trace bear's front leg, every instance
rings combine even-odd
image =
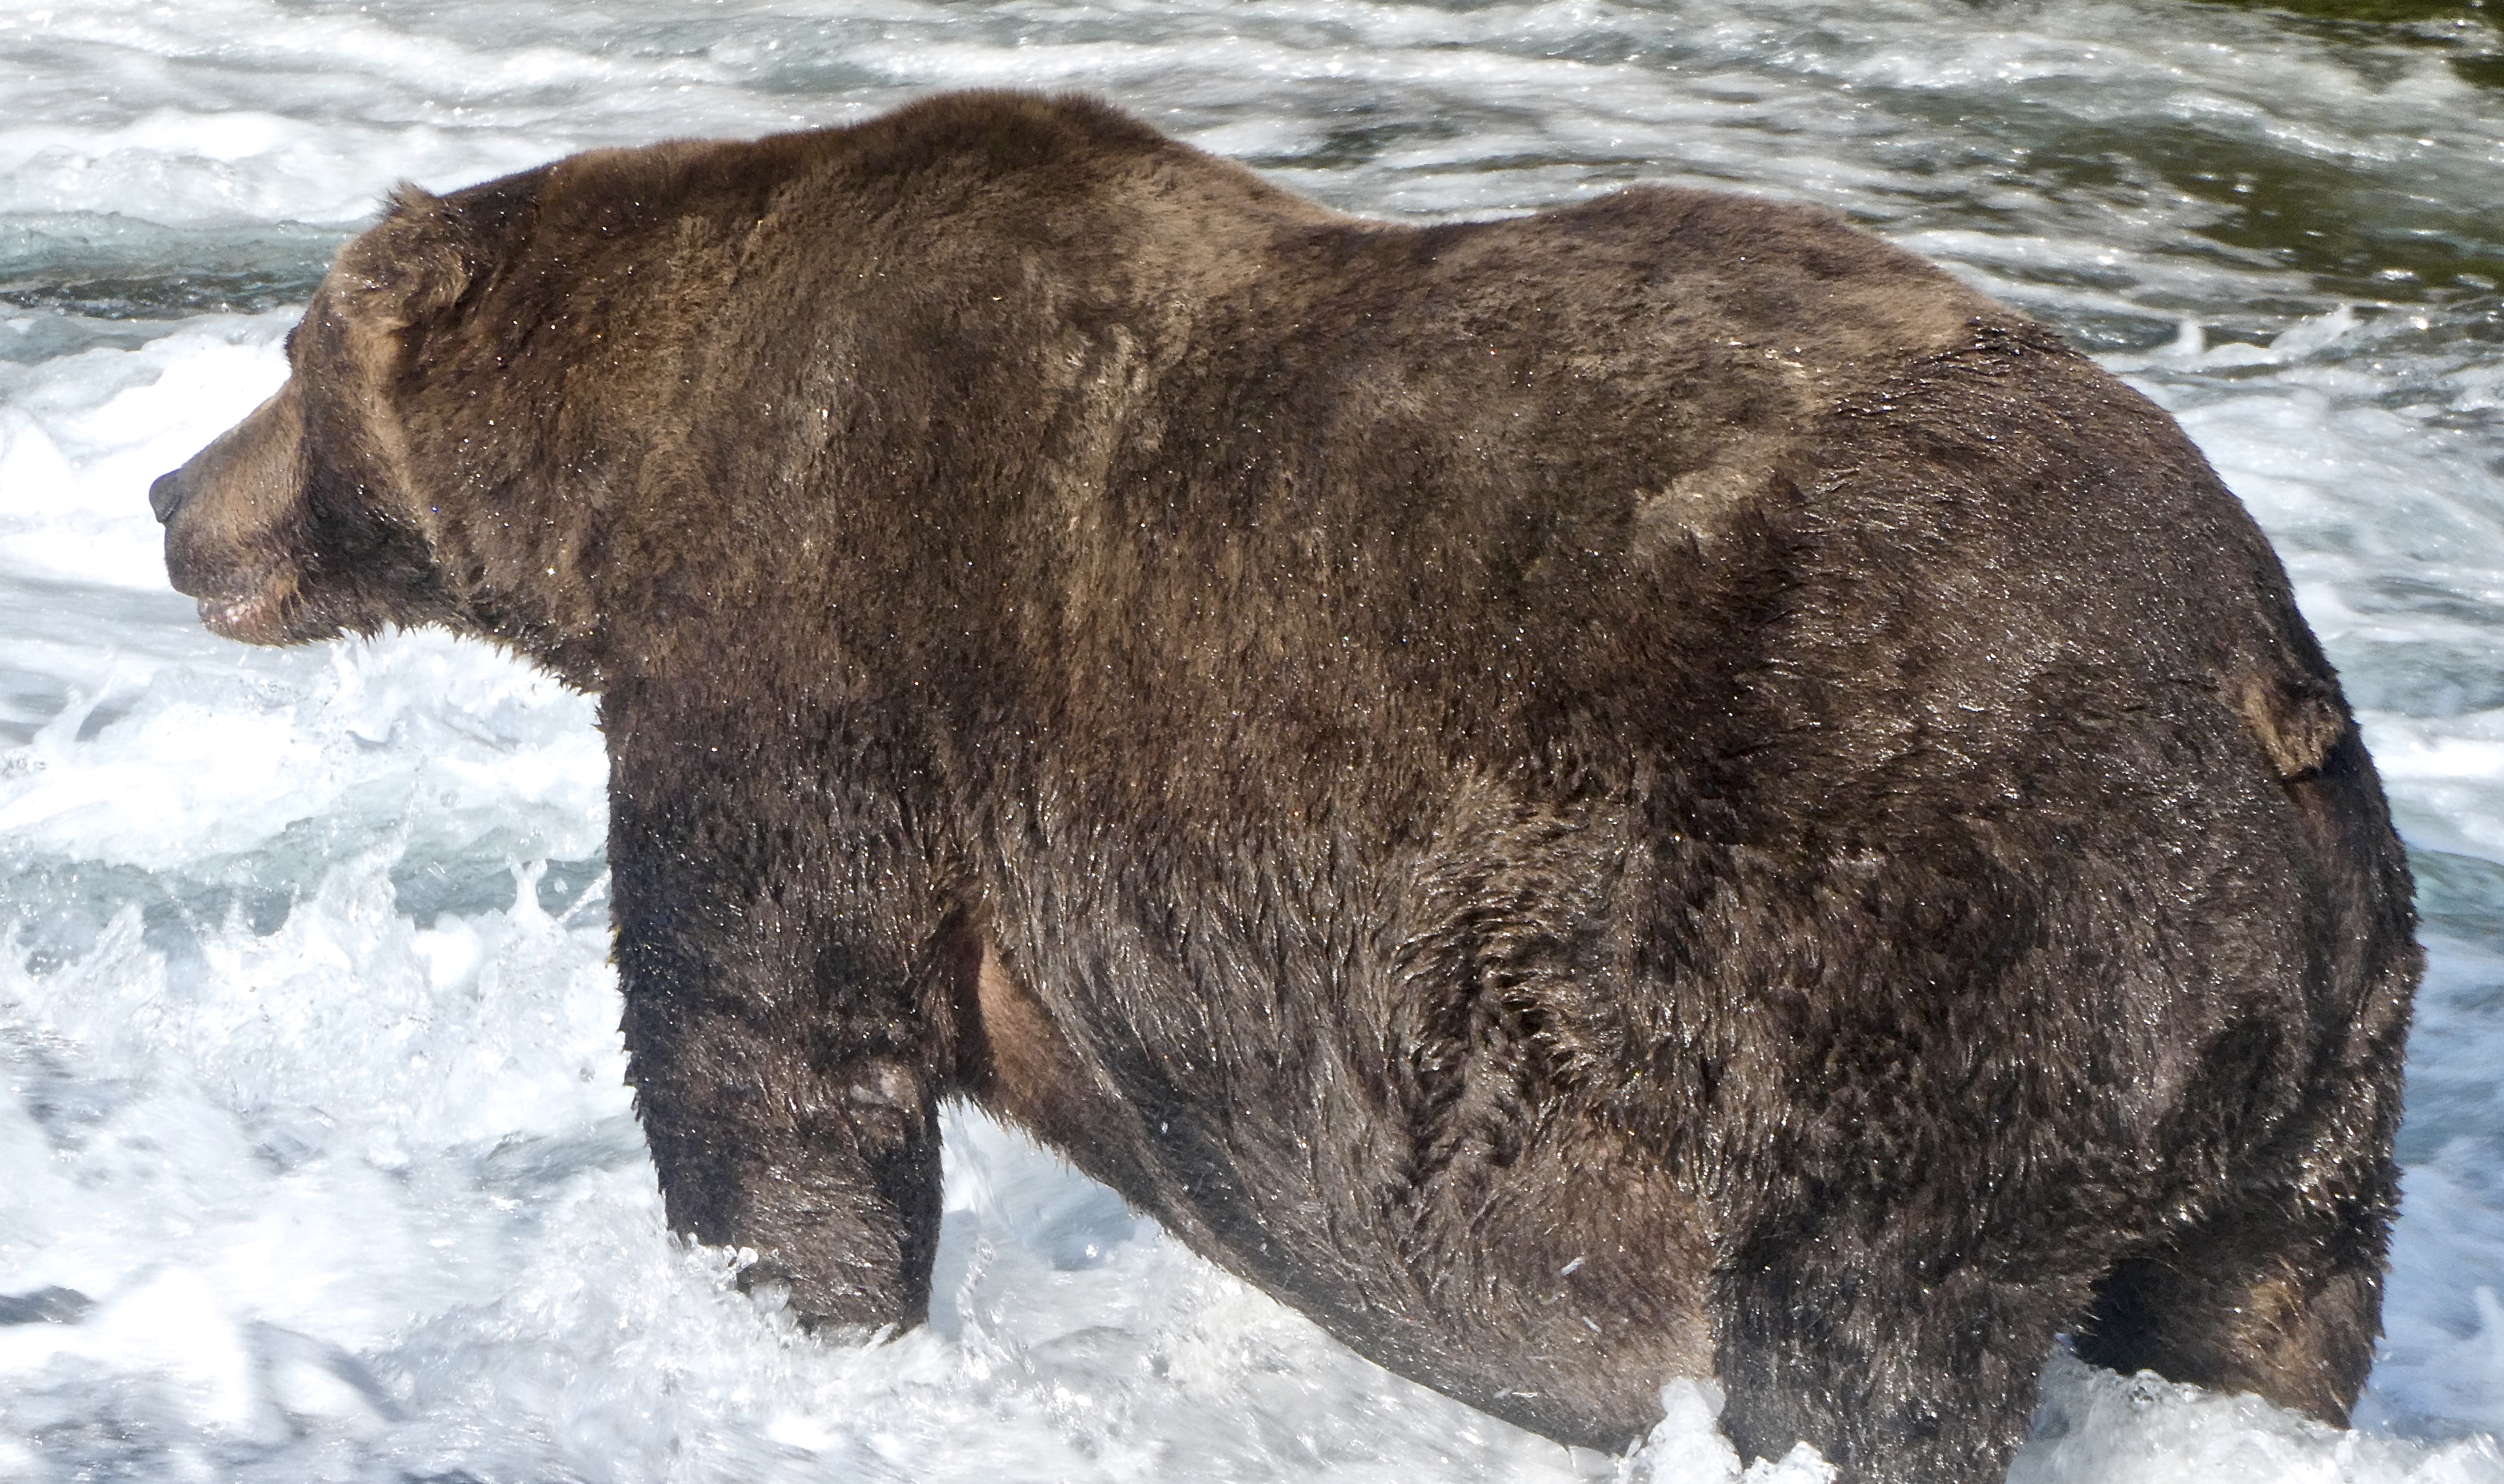
[[[616,950],[630,1075],[673,1230],[709,1244],[755,1249],[742,1285],[780,1284],[804,1325],[910,1326],[925,1318],[940,1214],[940,1147],[934,1115],[950,1043],[943,995],[928,988],[937,929],[928,876],[876,745],[797,708],[688,704],[649,689],[616,687],[602,702],[611,766],[609,848]]]

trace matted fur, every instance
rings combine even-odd
[[[1202,1252],[1392,1368],[1559,1439],[1618,1448],[1644,1432],[1671,1377],[1718,1374],[1743,1450],[1812,1441],[1857,1480],[1990,1479],[2022,1435],[2048,1345],[2344,1418],[2375,1339],[2407,1005],[2417,968],[2405,866],[2347,707],[2262,536],[2171,421],[2037,326],[1823,213],[1737,196],[1641,189],[1520,220],[1416,227],[1343,218],[1087,101],[964,93],[845,130],[593,154],[437,198],[408,190],[339,259],[294,340],[288,389],[156,489],[172,575],[216,628],[264,642],[433,622],[498,639],[599,695],[612,769],[610,858],[630,1070],[675,1228],[766,1254],[755,1269],[813,1320],[864,1327],[923,1318],[938,1218],[937,1100],[961,1092],[1032,1130]]]

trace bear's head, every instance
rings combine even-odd
[[[463,596],[438,558],[445,518],[443,492],[430,489],[408,456],[401,405],[411,389],[413,342],[455,310],[474,271],[461,216],[446,202],[405,186],[395,196],[382,223],[345,247],[287,342],[291,377],[267,402],[151,488],[151,505],[165,528],[165,560],[172,586],[196,600],[203,624],[223,636],[258,643],[291,643],[460,618]]]

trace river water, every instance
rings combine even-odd
[[[2504,37],[2477,3],[2312,0],[2392,22],[2155,0],[1688,0],[1655,4],[825,0],[0,0],[0,1479],[471,1480],[1728,1480],[1737,1467],[1691,1404],[1628,1464],[1534,1439],[1375,1370],[1180,1248],[1011,1133],[956,1116],[935,1321],[869,1350],[821,1347],[727,1288],[722,1258],[670,1242],[624,1090],[605,937],[603,763],[589,704],[480,648],[426,634],[281,653],[213,640],[164,584],[145,486],[277,386],[280,338],[330,257],[398,179],[444,190],[588,147],[846,121],[950,86],[1086,88],[1345,210],[1414,219],[1531,210],[1642,181],[1727,187],[1826,204],[2051,322],[2176,413],[2274,537],[2364,720],[2417,864],[2432,964],[2416,1038],[2386,1340],[2354,1433],[2316,1429],[2256,1403],[2054,1363],[2024,1480],[2504,1480]],[[1803,1457],[1756,1476],[1817,1477]]]

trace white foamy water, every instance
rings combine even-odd
[[[278,339],[330,254],[396,180],[447,189],[589,146],[848,121],[943,86],[1086,87],[1346,209],[1404,216],[1528,210],[1641,180],[1733,186],[1831,204],[2059,325],[2175,412],[2274,535],[2366,722],[2418,868],[2432,964],[2414,1051],[2386,1340],[2355,1432],[2057,1357],[2018,1480],[2504,1484],[2504,92],[2473,82],[2485,27],[2371,30],[2167,1],[1700,0],[1688,4],[811,0],[85,0],[0,16],[0,1480],[1622,1480],[1727,1484],[1743,1475],[1695,1386],[1632,1460],[1570,1453],[1382,1373],[1176,1245],[1011,1133],[956,1118],[933,1324],[867,1350],[817,1344],[728,1288],[726,1259],[671,1242],[625,1092],[605,936],[602,756],[589,704],[481,649],[429,634],[279,653],[219,642],[164,586],[145,488],[278,384]],[[1811,1484],[1826,1470],[1808,1454],[1749,1467],[1749,1484]]]

